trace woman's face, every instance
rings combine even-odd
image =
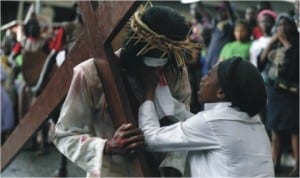
[[[271,32],[272,26],[274,25],[274,21],[273,18],[269,15],[266,14],[262,16],[259,20],[259,27],[262,29],[263,33],[268,34],[272,33]]]
[[[207,103],[220,101],[220,98],[218,98],[218,94],[220,91],[221,90],[218,82],[217,72],[217,68],[218,66],[216,65],[210,70],[208,74],[203,77],[202,76],[198,93],[198,101],[201,103]]]
[[[292,31],[292,26],[286,19],[282,18],[281,18],[278,24],[277,30],[280,31],[282,30],[285,34],[290,34]]]
[[[255,25],[256,23],[256,17],[257,13],[255,8],[250,8],[252,7],[248,8],[247,7],[245,14],[245,18],[248,23],[252,25]]]

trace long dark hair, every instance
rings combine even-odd
[[[277,29],[279,25],[280,20],[284,19],[284,20],[288,22],[291,27],[291,32],[290,30],[289,34],[286,34],[288,39],[292,44],[293,45],[298,45],[299,43],[299,33],[297,27],[297,25],[292,16],[287,13],[282,13],[277,16],[273,31],[273,33],[276,33],[278,29]]]

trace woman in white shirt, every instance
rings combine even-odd
[[[246,61],[242,61],[241,58],[234,58],[222,62],[217,65],[205,76],[201,79],[198,95],[199,101],[203,103],[210,103],[211,108],[194,115],[184,110],[184,106],[175,100],[175,111],[177,116],[189,118],[185,121],[164,127],[160,127],[153,101],[156,83],[156,78],[155,74],[146,76],[145,83],[146,92],[145,97],[145,102],[140,106],[139,113],[139,127],[143,130],[148,150],[161,152],[170,151],[189,151],[189,160],[192,177],[273,177],[274,173],[270,143],[264,127],[258,115],[266,103],[266,92],[263,81],[260,74],[254,66]],[[145,71],[154,70],[148,67]]]
[[[267,46],[271,40],[272,36],[271,31],[276,19],[277,14],[273,11],[268,9],[264,10],[263,10],[258,14],[258,18],[257,18],[259,25],[260,28],[263,33],[263,36],[262,36],[256,40],[253,41],[250,48],[250,62],[257,67],[259,65],[257,64],[258,58],[262,52]]]

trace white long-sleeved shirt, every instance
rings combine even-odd
[[[151,101],[146,101],[140,106],[139,113],[139,127],[143,130],[148,150],[154,151],[189,151],[189,161],[191,169],[191,173],[192,177],[273,177],[274,174],[270,143],[264,127],[258,116],[250,117],[247,113],[239,111],[238,109],[230,107],[230,103],[217,103],[211,110],[200,112],[192,117],[189,113],[184,111],[182,106],[176,102],[176,112],[183,117],[190,117],[186,121],[177,123],[166,127],[160,127],[153,102]]]
[[[271,40],[271,37],[267,37],[263,36],[258,39],[252,42],[251,46],[249,50],[250,54],[250,61],[253,65],[257,67],[258,66],[257,63],[257,59],[261,52],[266,48],[268,44]]]

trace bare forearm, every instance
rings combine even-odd
[[[281,40],[281,42],[286,49],[288,49],[292,46],[290,42],[287,40]]]

